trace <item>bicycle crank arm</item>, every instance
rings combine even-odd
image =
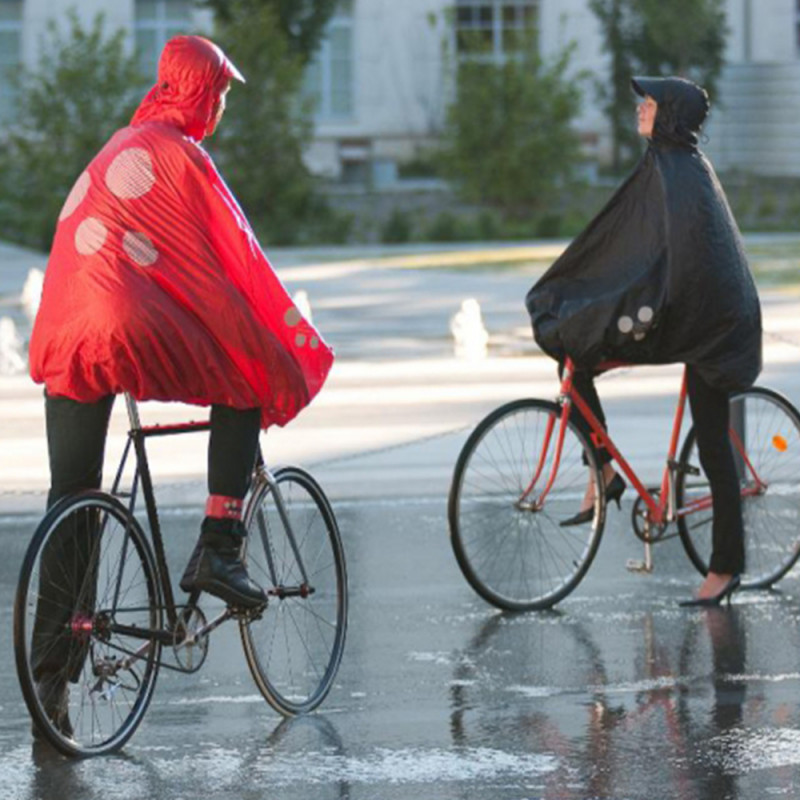
[[[193,645],[199,640],[205,637],[222,624],[236,615],[231,608],[226,608],[226,610],[194,632],[191,636],[188,636],[179,643],[182,645]]]

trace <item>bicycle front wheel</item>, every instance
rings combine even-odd
[[[274,483],[263,477],[256,485],[245,514],[245,521],[248,531],[244,556],[250,577],[262,586],[269,598],[268,605],[259,619],[243,619],[240,624],[246,658],[255,682],[267,701],[279,712],[288,716],[310,711],[320,704],[331,689],[343,653],[347,621],[347,583],[344,552],[334,514],[321,488],[309,474],[299,468],[287,467],[274,472]]]
[[[744,528],[746,570],[742,577],[742,586],[746,588],[765,588],[780,580],[796,562],[800,554],[800,416],[791,403],[778,393],[762,387],[755,387],[731,398],[731,441],[742,490],[742,509]],[[678,518],[679,533],[686,552],[695,567],[703,574],[707,573],[711,556],[713,511],[710,505],[710,487],[699,461],[695,431],[693,427],[687,435],[681,454],[676,486],[676,494],[679,510],[696,503],[701,509]]]
[[[22,565],[14,609],[14,639],[16,664],[22,692],[35,724],[35,731],[67,756],[92,756],[120,749],[138,727],[153,694],[159,664],[160,644],[132,633],[133,628],[144,631],[161,628],[160,588],[151,549],[138,523],[114,497],[98,492],[88,492],[61,500],[45,516],[34,534]]]
[[[532,610],[549,608],[569,594],[585,575],[598,549],[605,520],[605,500],[602,478],[593,445],[579,427],[568,422],[557,468],[555,462],[562,408],[544,400],[522,399],[493,410],[473,431],[459,455],[449,495],[448,512],[451,541],[459,566],[470,585],[489,603],[506,610]],[[595,500],[592,519],[583,525],[564,527],[560,523],[573,515],[579,508],[589,481],[593,482]],[[553,480],[542,506],[537,502],[555,470]],[[536,485],[526,493],[537,473]]]

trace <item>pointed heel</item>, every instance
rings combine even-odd
[[[616,473],[605,489],[605,496],[606,502],[612,501],[616,502],[618,509],[621,509],[621,497],[627,487],[624,480]],[[594,516],[594,509],[592,507],[579,512],[573,516],[560,522],[560,527],[566,527],[576,525],[584,524],[592,520]]]
[[[565,519],[560,522],[560,527],[566,527],[584,524],[591,521],[594,516],[594,507],[579,512],[572,517]]]
[[[719,606],[725,599],[729,603],[734,592],[741,586],[741,575],[733,575],[730,579],[722,588],[718,594],[714,596],[705,598],[696,598],[678,603],[682,607],[710,607]]]

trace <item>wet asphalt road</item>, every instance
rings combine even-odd
[[[628,527],[629,504],[611,516],[597,559],[584,582],[555,612],[514,615],[498,613],[473,594],[461,576],[449,548],[443,499],[419,497],[390,501],[340,502],[336,508],[346,545],[351,591],[350,630],[337,683],[318,714],[284,723],[262,700],[250,678],[234,626],[215,632],[207,664],[193,676],[162,671],[148,715],[121,755],[75,763],[31,744],[29,719],[17,685],[10,642],[12,593],[33,516],[0,519],[0,622],[4,643],[0,656],[0,774],[2,798],[121,798],[334,798],[676,798],[712,800],[800,796],[800,747],[798,577],[784,579],[781,593],[738,594],[730,610],[692,611],[676,606],[699,582],[676,539],[658,546],[653,576],[627,573],[624,561],[642,554]],[[200,516],[177,511],[165,514],[172,563],[184,565]]]

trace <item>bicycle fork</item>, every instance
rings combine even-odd
[[[556,420],[556,415],[551,415],[548,420],[536,470],[530,482],[514,505],[518,510],[529,511],[539,511],[543,508],[545,500],[555,480],[560,464],[570,405],[568,398],[559,398],[562,406],[562,411],[559,418],[560,421],[555,448],[555,452],[551,466],[548,481],[538,497],[532,500],[528,499],[533,491],[541,475],[547,460]]]

